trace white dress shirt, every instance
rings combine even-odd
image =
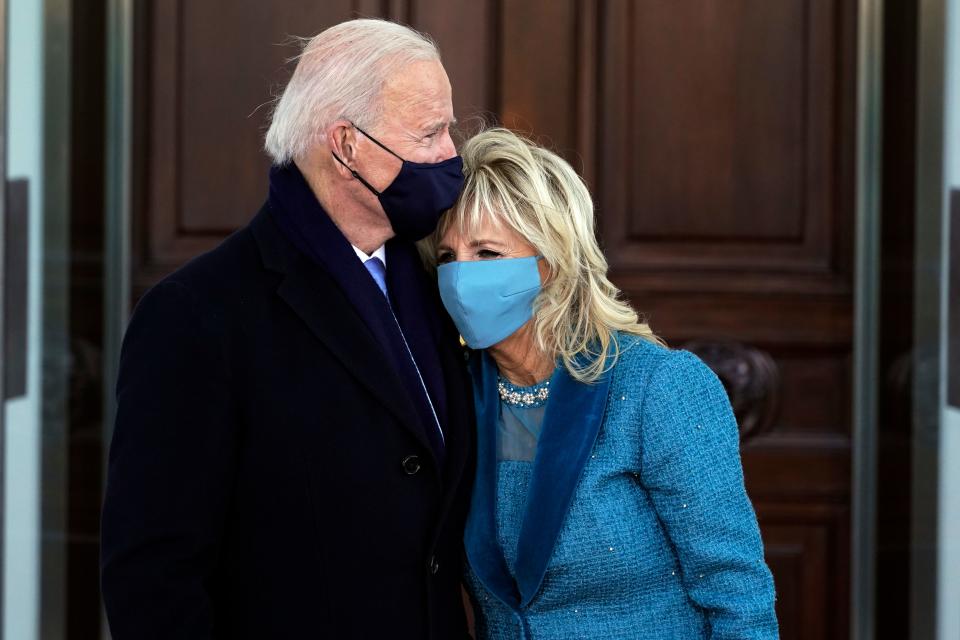
[[[357,247],[352,245],[351,246],[363,264],[371,258],[375,257],[379,258],[386,269],[386,262],[385,245],[382,245],[369,255]]]

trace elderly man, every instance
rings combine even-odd
[[[117,392],[118,407],[102,526],[102,587],[113,639],[236,639],[461,638],[467,636],[460,587],[463,526],[473,472],[472,412],[458,340],[418,259],[414,241],[428,234],[455,200],[464,179],[448,129],[453,121],[450,85],[433,42],[408,28],[383,21],[357,20],[332,27],[309,41],[274,113],[265,145],[273,160],[268,201],[248,226],[158,284],[138,304],[124,342]]]

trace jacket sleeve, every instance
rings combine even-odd
[[[115,640],[165,638],[199,640],[213,637],[215,624],[209,586],[224,526],[236,463],[236,425],[225,360],[218,329],[223,319],[203,307],[185,285],[167,280],[148,292],[136,309],[123,342],[117,388],[117,413],[110,453],[101,534],[101,585],[111,632]]]
[[[641,478],[678,556],[684,586],[691,601],[704,610],[711,627],[712,640],[766,640],[778,638],[773,581],[765,562],[757,519],[744,487],[737,425],[724,389],[712,371],[690,352],[670,351],[652,375],[643,402]]]

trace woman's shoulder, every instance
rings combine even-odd
[[[617,332],[614,337],[614,346],[611,350],[615,358],[613,369],[615,375],[629,375],[634,376],[642,372],[650,373],[669,361],[685,358],[684,354],[693,355],[685,351],[673,349],[661,343],[655,342],[641,335]]]
[[[725,389],[716,374],[696,355],[686,350],[669,348],[640,338],[632,338],[625,343],[620,360],[614,368],[612,398],[618,414],[634,417],[641,415],[643,445],[646,455],[670,454],[682,446],[705,455],[715,455],[717,451],[736,451],[738,436],[736,423]],[[713,453],[702,453],[712,447],[716,448]],[[691,432],[690,425],[699,425]]]
[[[613,367],[614,382],[619,381],[635,388],[638,384],[646,388],[660,389],[666,393],[700,387],[714,387],[721,384],[713,372],[697,355],[685,350],[671,348],[637,335],[618,333],[617,338],[617,359]]]

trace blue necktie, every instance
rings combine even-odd
[[[414,357],[410,349],[399,323],[394,314],[394,319],[408,355],[413,363],[418,375],[423,392],[426,397],[433,415],[436,427],[441,439],[440,443],[443,447],[444,439],[444,435],[439,423],[433,403]],[[391,307],[385,277],[385,266],[379,257],[371,257],[363,263],[373,279],[386,298],[388,303]]]
[[[364,265],[384,295],[388,297],[385,276],[385,266],[379,257],[372,257],[365,261]]]

